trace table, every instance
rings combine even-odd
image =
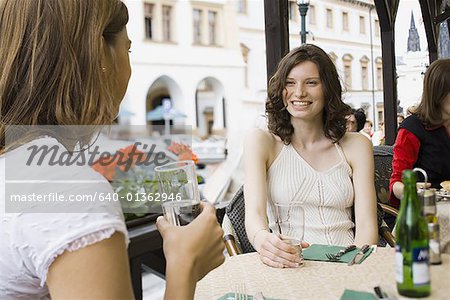
[[[277,269],[264,265],[260,260],[257,253],[244,254],[227,258],[224,264],[211,272],[197,284],[195,299],[217,299],[227,293],[232,292],[241,283],[245,283],[247,293],[252,294],[261,291],[265,297],[280,299],[339,299],[343,293],[345,289],[373,292],[373,287],[380,285],[396,293],[396,285],[394,269],[394,248],[378,248],[376,252],[372,254],[360,265],[348,266],[342,263],[306,261],[304,267],[298,268]],[[448,299],[450,292],[450,254],[442,255],[443,264],[431,267],[432,295],[426,299]],[[404,298],[397,295],[399,300]]]

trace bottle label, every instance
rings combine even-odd
[[[395,256],[395,267],[396,265],[395,272],[396,282],[400,284],[403,283],[403,256],[401,251],[401,247],[398,245],[396,245],[395,248],[396,251]]]
[[[430,263],[434,264],[438,264],[441,263],[440,250],[440,246],[439,241],[438,241],[434,239],[430,239],[429,243],[430,257]]]
[[[412,248],[412,263],[413,285],[427,285],[430,283],[429,264],[429,254],[428,247],[424,248]]]

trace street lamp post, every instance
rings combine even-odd
[[[309,0],[297,0],[297,3],[299,10],[301,18],[301,29],[300,33],[301,39],[301,44],[305,44],[306,42],[306,36],[308,32],[306,30],[306,16],[309,6]]]

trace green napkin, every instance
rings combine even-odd
[[[322,261],[328,261],[330,260],[326,257],[326,253],[330,253],[335,254],[341,250],[346,248],[341,246],[328,245],[314,244],[309,247],[304,249],[303,250],[303,256],[305,260]],[[360,249],[357,248],[341,256],[340,260],[335,262],[347,263],[352,260]],[[361,263],[370,255],[373,250],[371,247],[365,254],[363,258],[360,262]]]
[[[239,300],[239,295],[238,298],[235,298],[235,294],[234,292],[230,292],[217,299],[218,300]],[[252,295],[247,295],[247,300],[252,300],[254,299]],[[272,298],[264,297],[267,300],[277,300]],[[243,295],[241,295],[241,299],[243,299]],[[279,300],[281,299],[277,299]]]
[[[341,300],[376,300],[378,299],[375,295],[371,293],[358,291],[350,290],[346,289],[340,299]]]

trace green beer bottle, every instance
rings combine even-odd
[[[397,287],[399,294],[408,297],[425,297],[429,295],[431,291],[429,265],[429,252],[428,229],[426,220],[421,214],[420,202],[417,194],[416,185],[416,176],[414,172],[410,170],[405,170],[402,174],[402,179],[404,187],[400,210],[396,223],[396,275]]]

